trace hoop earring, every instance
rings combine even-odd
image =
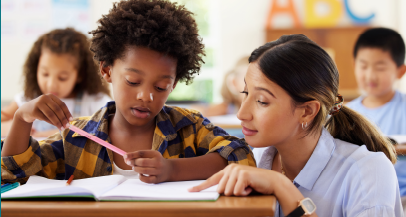
[[[306,127],[307,129],[307,121],[304,127],[304,122],[302,122],[302,128],[304,131]]]

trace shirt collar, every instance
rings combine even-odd
[[[316,146],[310,158],[307,162],[305,166],[294,180],[296,183],[310,191],[313,187],[315,183],[331,158],[334,152],[335,148],[335,144],[334,139],[327,130],[323,127],[322,133]]]

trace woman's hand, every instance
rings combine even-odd
[[[55,126],[59,129],[63,130],[69,127],[69,121],[73,120],[72,116],[64,102],[55,96],[51,94],[40,95],[39,97],[24,104],[17,110],[15,118],[17,118],[27,123],[32,123],[36,119],[40,120],[45,121]]]
[[[169,180],[172,173],[172,165],[170,161],[164,158],[160,152],[153,150],[145,150],[141,151],[137,151],[129,153],[124,156],[124,160],[128,165],[133,167],[133,170],[140,174],[140,180],[147,183],[158,183],[163,182]]]
[[[300,191],[297,188],[289,179],[280,173],[272,170],[269,170],[234,164],[229,165],[223,170],[215,174],[200,185],[193,187],[188,191],[193,192],[198,192],[214,185],[218,184],[217,192],[229,196],[233,195],[238,196],[247,196],[254,190],[263,194],[273,194],[277,199],[284,213],[290,213],[298,207],[298,202],[304,198]],[[314,212],[311,216],[318,216]]]
[[[254,190],[260,193],[265,194],[273,194],[278,181],[281,177],[280,173],[270,170],[261,169],[249,166],[240,165],[236,164],[230,164],[223,170],[215,174],[211,177],[201,184],[188,190],[191,192],[197,192],[205,189],[214,185],[219,184],[217,189],[218,193],[228,196],[234,195],[239,196],[245,196],[249,194]]]

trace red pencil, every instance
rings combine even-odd
[[[66,183],[66,186],[70,185],[74,177],[74,175],[72,174]]]

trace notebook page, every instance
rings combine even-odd
[[[214,186],[201,192],[189,192],[186,190],[192,187],[198,185],[205,180],[190,181],[172,182],[168,182],[156,184],[150,184],[144,183],[138,179],[128,179],[119,186],[104,194],[99,198],[102,200],[161,200],[165,201],[172,200],[216,200],[219,196],[216,190],[217,186]]]
[[[119,185],[127,179],[124,176],[120,175],[109,175],[105,176],[95,177],[83,179],[73,180],[70,186],[73,187],[80,187],[89,190],[97,198],[104,193]]]
[[[27,197],[60,196],[58,195],[73,196],[93,196],[97,197],[107,191],[115,187],[126,179],[122,176],[113,175],[109,176],[105,176],[74,180],[72,182],[70,186],[66,186],[66,180],[58,180],[48,179],[43,177],[37,176],[31,176],[28,180],[26,184],[14,189],[7,192],[1,195],[2,198]]]
[[[11,198],[38,197],[49,196],[68,195],[72,195],[85,196],[92,195],[92,193],[86,189],[74,187],[66,187],[66,180],[55,180],[47,179],[43,177],[36,176],[32,176],[28,179],[27,183],[7,192],[1,194],[1,198]]]

